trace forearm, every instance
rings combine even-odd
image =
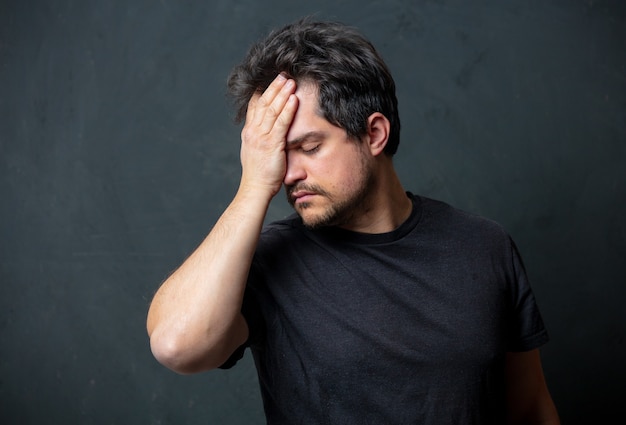
[[[555,410],[555,412],[540,419],[527,420],[523,420],[511,421],[507,422],[508,425],[560,425],[561,423],[558,415]]]
[[[546,387],[543,388],[545,389],[537,391],[541,394],[537,396],[537,400],[534,405],[524,414],[517,417],[517,420],[513,420],[509,422],[509,425],[560,425],[560,419],[554,403]]]
[[[558,413],[547,386],[541,362],[539,350],[535,349],[527,352],[507,353],[506,362],[507,386],[507,425],[560,425]]]
[[[147,326],[153,352],[156,358],[165,365],[179,372],[193,372],[217,367],[239,345],[247,339],[247,327],[240,313],[244,290],[251,262],[271,196],[263,195],[252,190],[240,188],[232,203],[224,212],[207,237],[177,270],[164,282],[155,295],[148,313]]]
[[[294,116],[298,103],[295,94],[295,82],[279,74],[262,95],[256,93],[250,100],[242,135],[241,155],[242,175],[240,187],[233,201],[222,215],[207,237],[186,261],[164,283],[155,295],[148,314],[147,327],[153,353],[160,362],[178,372],[194,372],[218,367],[248,337],[248,328],[240,311],[247,278],[264,219],[271,199],[279,191],[286,173],[286,135]]]

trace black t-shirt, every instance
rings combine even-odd
[[[504,356],[506,351],[524,351],[536,348],[547,342],[548,337],[515,245],[507,233],[495,222],[453,208],[441,202],[409,194],[413,201],[412,215],[396,230],[383,234],[361,234],[331,227],[313,231],[304,227],[297,214],[267,226],[262,233],[250,273],[242,310],[251,332],[248,342],[255,360],[268,424],[339,424],[343,425],[386,424],[502,424],[504,412]],[[243,346],[223,367],[231,367],[243,353]]]

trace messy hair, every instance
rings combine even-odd
[[[274,31],[251,47],[243,61],[233,69],[228,79],[228,89],[236,110],[236,119],[239,123],[245,118],[248,102],[256,92],[263,92],[280,72],[297,81],[311,83],[317,86],[319,107],[322,116],[331,123],[345,130],[350,137],[360,140],[367,131],[367,119],[373,112],[381,112],[390,122],[390,136],[384,152],[391,156],[396,152],[399,141],[400,125],[394,81],[388,68],[372,44],[353,28],[334,22],[320,22],[305,18]]]

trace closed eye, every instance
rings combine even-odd
[[[306,148],[302,147],[301,149],[303,153],[308,154],[312,154],[318,151],[321,145],[319,144],[318,144],[311,148]]]

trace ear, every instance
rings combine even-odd
[[[383,152],[388,140],[390,131],[390,122],[381,112],[374,112],[367,118],[367,133],[369,144],[369,148],[373,156],[376,156]]]

